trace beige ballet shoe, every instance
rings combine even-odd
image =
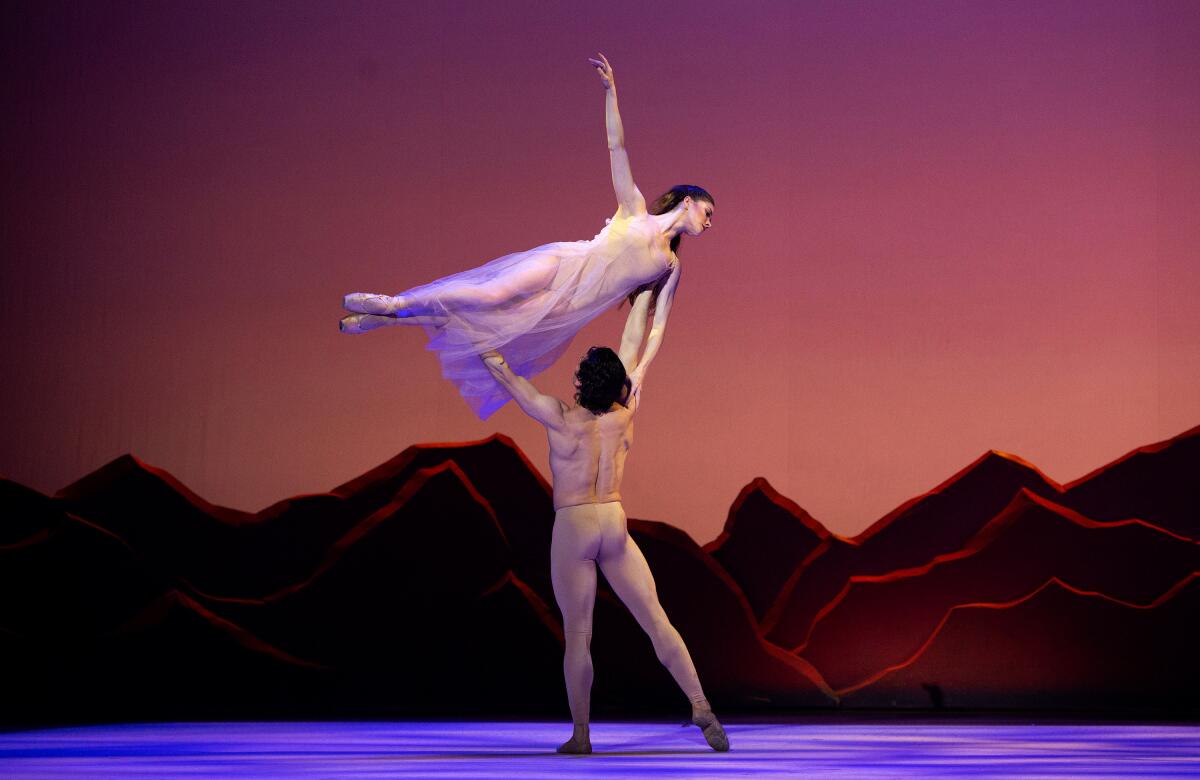
[[[710,709],[693,709],[692,723],[701,728],[704,738],[711,748],[719,752],[729,751],[729,741],[724,729]]]
[[[380,315],[364,314],[357,314],[342,318],[339,323],[339,329],[342,333],[353,334],[360,334],[384,325],[391,324],[388,320],[395,319]]]
[[[345,295],[343,304],[344,308],[350,311],[368,314],[389,315],[394,314],[399,307],[397,299],[391,296],[359,292]]]
[[[561,745],[557,749],[557,753],[578,754],[588,754],[592,753],[592,748],[590,740],[580,740],[573,736],[571,739]]]

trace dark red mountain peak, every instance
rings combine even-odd
[[[1039,510],[1039,522],[1063,522],[1090,529],[1101,528],[1111,528],[1128,525],[1138,525],[1155,532],[1166,534],[1181,541],[1190,542],[1194,541],[1171,531],[1135,518],[1112,521],[1098,521],[1088,517],[1073,509],[1022,487],[1013,497],[1009,504],[964,545],[964,549],[976,550],[987,545],[1032,509]]]
[[[831,536],[831,532],[795,502],[778,491],[763,477],[757,477],[743,487],[731,505],[721,535],[702,547],[708,552],[719,547],[735,530],[744,517],[743,511],[755,498],[760,498],[782,510],[793,517],[819,539],[823,540]]]
[[[1059,494],[1063,491],[1063,487],[1038,469],[1035,465],[1014,454],[990,448],[974,461],[935,487],[904,502],[849,541],[856,545],[860,545],[886,528],[920,502],[933,495],[962,490],[974,490],[977,486],[988,484],[1041,482]]]
[[[177,495],[192,506],[224,523],[236,526],[254,522],[255,516],[251,513],[212,504],[192,491],[166,470],[152,466],[127,453],[116,458],[108,463],[58,491],[53,498],[71,501],[91,501],[101,500],[110,495],[130,492],[141,495],[146,494],[147,488],[165,489]]]
[[[348,497],[381,481],[389,478],[401,472],[423,453],[435,450],[489,449],[499,451],[508,451],[509,455],[521,461],[543,487],[548,495],[552,492],[552,488],[545,478],[528,457],[509,436],[498,432],[479,440],[459,442],[423,443],[409,446],[400,453],[382,464],[355,478],[332,489],[329,493],[342,497]]]
[[[1065,484],[1064,489],[1070,490],[1099,476],[1131,460],[1135,460],[1165,452],[1200,437],[1200,426],[1196,426],[1175,436],[1165,440],[1135,448],[1113,461],[1097,468],[1081,477]]]

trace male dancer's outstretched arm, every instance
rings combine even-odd
[[[632,307],[628,315],[618,351],[618,355],[628,374],[632,374],[638,366],[638,358],[646,333],[649,314],[649,307],[654,295],[653,289],[647,289],[637,294]]]
[[[640,399],[640,390],[647,368],[657,352],[657,345],[661,338],[661,326],[656,333],[654,327],[650,328],[651,337],[654,341],[654,349],[647,339],[646,350],[642,351],[642,343],[646,338],[647,327],[650,323],[649,305],[658,297],[658,305],[654,313],[654,321],[657,326],[661,317],[664,324],[667,312],[662,309],[663,304],[669,310],[669,302],[652,289],[647,289],[637,295],[627,319],[618,354],[625,368],[630,381],[630,392],[625,406],[634,411]],[[639,352],[643,352],[639,360]]]
[[[566,404],[553,396],[543,394],[528,380],[514,373],[498,351],[491,350],[480,355],[490,372],[512,396],[522,410],[527,414],[548,427],[562,427]],[[636,405],[642,379],[653,354],[645,354],[640,362],[637,357],[646,333],[649,317],[649,306],[655,294],[651,289],[639,293],[627,318],[618,354],[631,381],[630,391],[626,406],[632,410]]]
[[[654,308],[653,317],[645,347],[638,369],[642,374],[651,360],[655,357],[661,345],[675,292],[681,276],[681,264],[676,262],[665,282],[661,288],[657,286],[649,292],[653,297]],[[644,292],[639,294],[639,299],[648,292]]]
[[[492,350],[479,355],[484,363],[495,378],[512,396],[521,409],[528,415],[549,428],[563,428],[565,404],[557,398],[540,393],[533,384],[523,377],[515,374],[499,352]]]

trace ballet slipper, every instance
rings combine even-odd
[[[344,308],[350,311],[367,314],[388,315],[397,314],[401,307],[399,298],[391,296],[359,292],[345,295],[343,304]]]
[[[702,708],[694,707],[691,722],[701,728],[704,737],[711,748],[719,752],[729,751],[729,742],[725,731],[710,708]]]
[[[583,738],[583,739],[573,736],[572,738],[558,747],[556,752],[570,754],[588,754],[592,753],[592,747],[589,739]]]

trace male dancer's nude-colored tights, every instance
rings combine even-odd
[[[572,718],[575,723],[588,723],[593,672],[590,646],[598,564],[615,592],[650,638],[656,654],[692,703],[699,703],[705,698],[691,658],[678,632],[670,623],[658,599],[654,581],[644,556],[628,533],[625,514],[619,501],[570,506],[559,509],[554,520],[551,551],[551,570],[554,593],[562,614],[565,639],[564,673]]]

